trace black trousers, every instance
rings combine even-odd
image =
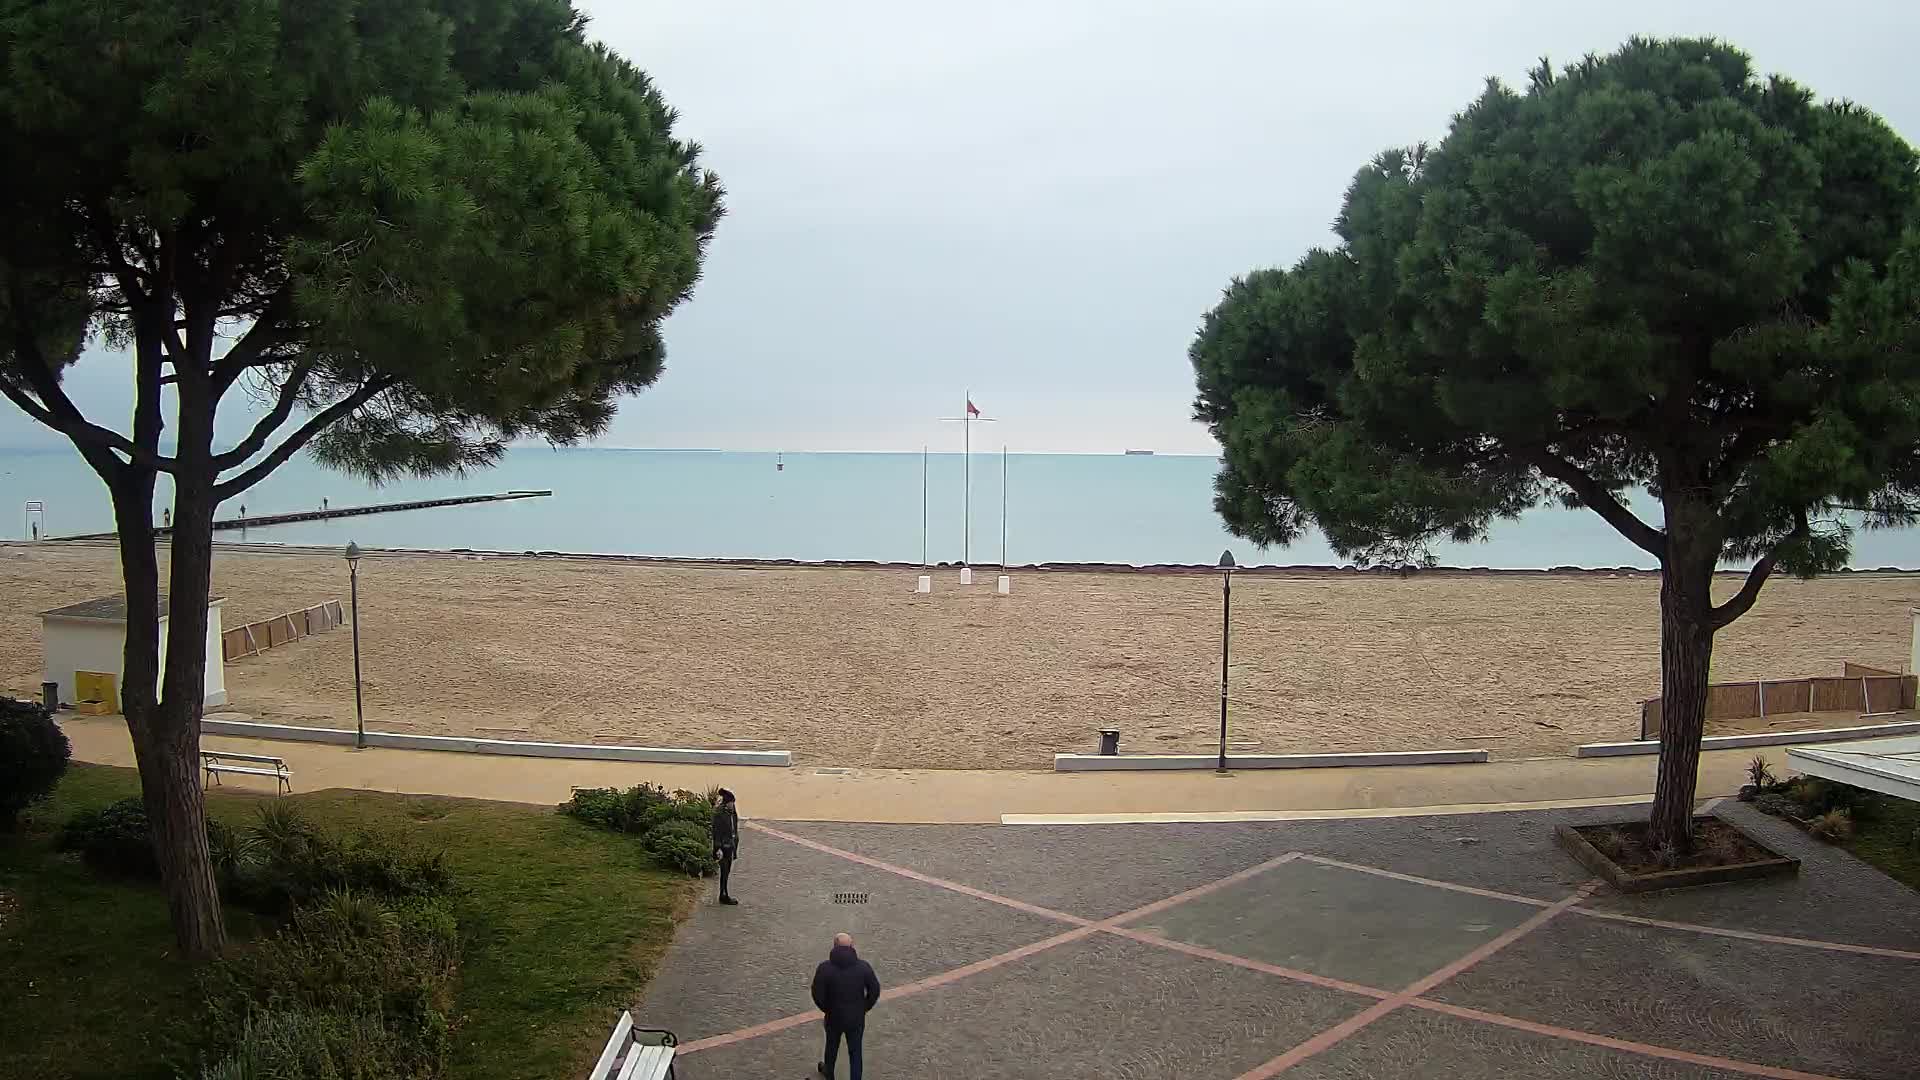
[[[864,1027],[839,1028],[828,1022],[826,1026],[826,1037],[823,1061],[830,1077],[833,1073],[840,1043],[843,1037],[846,1041],[850,1080],[863,1080],[863,1045]]]
[[[729,881],[731,868],[734,861],[734,849],[723,847],[720,851],[719,870],[719,892],[722,897],[729,896]]]

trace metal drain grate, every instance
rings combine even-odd
[[[833,896],[833,903],[846,905],[855,904],[868,904],[871,895],[867,892],[835,892]]]

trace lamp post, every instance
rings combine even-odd
[[[1236,564],[1229,550],[1223,550],[1218,565],[1223,575],[1223,614],[1220,686],[1220,725],[1218,749],[1217,774],[1227,774],[1228,692],[1228,672],[1230,637],[1230,617],[1231,575]]]
[[[364,723],[357,598],[357,566],[362,554],[356,543],[350,542],[345,551],[345,558],[349,565],[350,575],[356,716],[356,749],[364,749],[366,745]]]

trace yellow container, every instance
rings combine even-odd
[[[117,693],[116,676],[111,673],[77,671],[75,675],[75,694],[78,701],[78,712],[106,715],[119,713]],[[97,709],[90,709],[85,706],[97,703]]]

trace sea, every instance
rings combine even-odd
[[[1315,534],[1283,548],[1262,548],[1227,533],[1211,504],[1215,457],[1155,454],[1036,454],[806,453],[522,447],[509,450],[497,466],[463,475],[400,480],[378,488],[299,456],[221,511],[221,517],[255,516],[413,500],[524,490],[551,490],[551,496],[220,532],[217,540],[275,544],[587,553],[718,559],[1000,564],[1079,563],[1215,565],[1225,550],[1241,565],[1344,565],[1345,561]],[[1441,566],[1536,569],[1566,566],[1652,568],[1654,562],[1588,511],[1545,506],[1494,526],[1484,542],[1434,545]],[[36,522],[49,537],[112,531],[106,489],[71,449],[0,450],[0,536],[27,538]],[[1852,566],[1920,568],[1920,529],[1856,532]],[[1633,501],[1644,518],[1658,522],[1658,505],[1643,496]],[[164,486],[156,494],[156,522],[171,498]]]

